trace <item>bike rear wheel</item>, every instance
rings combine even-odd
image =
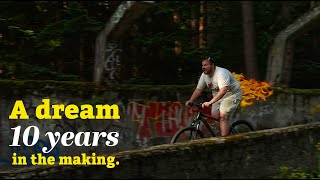
[[[237,121],[232,124],[231,125],[230,130],[230,134],[236,134],[243,133],[247,132],[254,131],[254,130],[253,126],[247,121],[245,120],[239,120]]]
[[[204,137],[203,133],[199,130],[197,131],[195,127],[191,126],[190,127],[186,127],[181,129],[175,133],[175,134],[171,140],[171,144],[179,142],[185,142],[198,139],[204,138]]]

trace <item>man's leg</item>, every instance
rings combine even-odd
[[[220,124],[221,136],[225,136],[229,135],[230,128],[229,123],[228,115],[224,114],[220,112]]]
[[[211,112],[211,116],[215,118],[220,118],[220,111],[218,110]],[[216,128],[220,130],[218,131],[222,131],[220,129],[220,123],[218,121],[214,121],[213,119],[213,122]]]
[[[219,109],[220,105],[220,100],[219,102],[215,102],[215,103],[211,105],[211,116],[215,118],[220,118],[220,113]],[[219,131],[220,132],[221,132],[220,125],[221,124],[217,121],[213,120],[213,123],[215,126]]]
[[[240,100],[236,98],[236,95],[234,94],[228,97],[227,97],[221,101],[220,110],[220,120],[221,136],[225,136],[229,135],[230,127],[229,123],[229,119],[233,113],[234,113],[238,106],[240,102]]]

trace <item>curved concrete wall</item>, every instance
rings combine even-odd
[[[48,141],[48,137],[44,137],[45,132],[59,132],[63,133],[69,131],[76,133],[86,131],[110,132],[115,131],[119,132],[119,145],[112,147],[108,147],[102,143],[95,147],[74,146],[70,147],[65,147],[59,142],[52,152],[46,155],[57,157],[61,155],[74,155],[82,153],[94,152],[98,154],[109,154],[127,150],[140,149],[156,145],[167,144],[175,132],[179,129],[189,124],[195,115],[187,108],[183,105],[184,101],[191,95],[187,92],[192,92],[194,86],[137,86],[137,88],[123,85],[123,88],[100,88],[90,84],[74,82],[67,83],[63,82],[42,81],[38,82],[0,81],[0,144],[1,148],[0,155],[0,172],[5,170],[22,168],[11,165],[12,155],[15,151],[18,155],[29,156],[41,152],[41,147],[50,145]],[[320,100],[320,94],[319,90],[304,90],[278,89],[275,94],[267,99],[267,101],[259,101],[254,105],[240,109],[232,120],[245,119],[251,122],[257,130],[285,127],[290,125],[303,124],[314,122],[318,122],[320,118],[319,104]],[[111,120],[84,120],[80,119],[74,120],[65,119],[59,120],[38,120],[35,116],[35,109],[41,102],[43,98],[50,98],[52,104],[61,103],[66,105],[72,103],[85,102],[89,104],[97,102],[111,104],[115,103],[119,105],[121,118],[119,121]],[[37,126],[40,130],[40,138],[39,143],[32,147],[23,146],[14,148],[8,146],[12,141],[13,132],[10,128],[18,126],[22,126],[22,131],[29,125]],[[27,120],[9,120],[8,117],[16,100],[22,99],[30,118]],[[312,109],[314,112],[310,113]]]
[[[104,166],[40,166],[25,168],[14,171],[4,172],[0,174],[0,178],[105,178],[109,179],[118,178],[202,178],[214,178],[218,179],[233,178],[271,178],[280,173],[279,168],[285,166],[295,168],[299,168],[306,171],[317,171],[317,160],[318,152],[316,146],[319,142],[320,134],[320,123],[311,123],[313,124],[298,125],[282,128],[277,128],[268,130],[264,130],[218,138],[209,138],[186,143],[182,143],[162,145],[155,146],[139,150],[126,151],[114,154],[113,155],[121,163],[113,169],[109,169]]]

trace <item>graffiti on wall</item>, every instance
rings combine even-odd
[[[116,23],[118,23],[122,17],[123,17],[125,13],[135,2],[131,1],[125,1],[125,2],[119,5],[117,9],[114,13],[112,17],[111,18],[111,22]]]
[[[27,166],[31,166],[32,165],[31,160],[31,158],[30,158],[32,154],[42,153],[42,148],[45,147],[51,147],[50,143],[45,140],[39,139],[39,140],[35,145],[31,147],[27,147],[26,145],[22,144],[18,147],[10,147],[10,154],[11,156],[14,152],[15,153],[19,154],[19,156],[25,156],[27,161]],[[56,160],[57,158],[58,160],[60,153],[60,149],[59,147],[55,147],[50,153],[44,153],[43,156],[45,156],[47,158],[50,156],[54,156]],[[11,157],[1,157],[0,160],[0,165],[11,165],[12,163]],[[28,138],[30,142],[33,138],[34,137],[30,136]],[[17,165],[18,168],[23,167],[23,165],[21,166]]]
[[[52,131],[63,133],[66,132],[73,132],[75,133],[85,131],[93,132],[94,131],[104,132],[117,131],[120,135],[119,139],[120,145],[114,148],[110,148],[106,149],[102,144],[106,141],[99,142],[99,146],[91,148],[81,148],[74,146],[64,147],[60,144],[56,146],[50,155],[57,156],[60,154],[72,154],[85,151],[104,152],[111,152],[135,148],[145,147],[150,145],[149,143],[152,138],[159,137],[171,137],[181,128],[189,125],[195,116],[196,110],[190,107],[186,107],[183,103],[175,101],[159,101],[131,100],[126,104],[120,101],[116,103],[119,107],[121,119],[111,121],[78,119],[72,120],[65,119],[64,116],[62,120],[54,121],[45,121],[37,119],[35,115],[35,109],[40,103],[41,98],[33,96],[28,96],[22,99],[25,104],[26,110],[30,118],[26,121],[9,121],[7,117],[11,111],[13,102],[5,101],[1,103],[2,111],[5,112],[3,116],[1,137],[8,137],[10,138],[0,140],[0,144],[6,148],[1,151],[0,160],[0,166],[10,164],[10,159],[13,152],[19,153],[28,157],[36,153],[41,152],[41,148],[45,146],[49,148],[49,142],[44,136],[45,132]],[[31,124],[38,127],[42,133],[38,144],[32,147],[27,147],[11,148],[7,145],[12,141],[12,132],[9,128],[19,125],[25,128]],[[69,98],[51,97],[52,104],[61,103],[68,105],[71,101]],[[205,109],[204,113],[209,113],[209,109]]]
[[[104,64],[104,69],[105,67],[107,77],[106,77],[105,81],[109,82],[110,81],[114,82],[118,80],[119,79],[118,75],[119,77],[121,62],[121,55],[122,49],[118,48],[118,46],[117,44],[109,43],[106,49],[105,53],[106,53],[105,57],[106,57]]]
[[[173,136],[175,132],[181,128],[189,125],[194,118],[196,113],[195,109],[191,108],[192,107],[187,107],[183,104],[179,102],[175,102],[167,101],[163,102],[149,101],[145,104],[141,104],[137,102],[129,102],[127,106],[127,118],[132,121],[138,123],[137,139],[141,139],[153,137],[166,136]],[[211,110],[207,108],[203,110],[204,113],[209,114]]]

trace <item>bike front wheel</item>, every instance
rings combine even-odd
[[[176,132],[172,139],[171,140],[171,144],[179,142],[185,142],[198,139],[204,138],[204,137],[203,133],[199,130],[196,130],[196,128],[192,126],[191,127],[187,127],[183,128]]]
[[[231,125],[230,130],[230,134],[236,134],[243,133],[247,132],[254,131],[254,130],[253,126],[247,121],[245,120],[239,120],[237,121],[232,124]]]

